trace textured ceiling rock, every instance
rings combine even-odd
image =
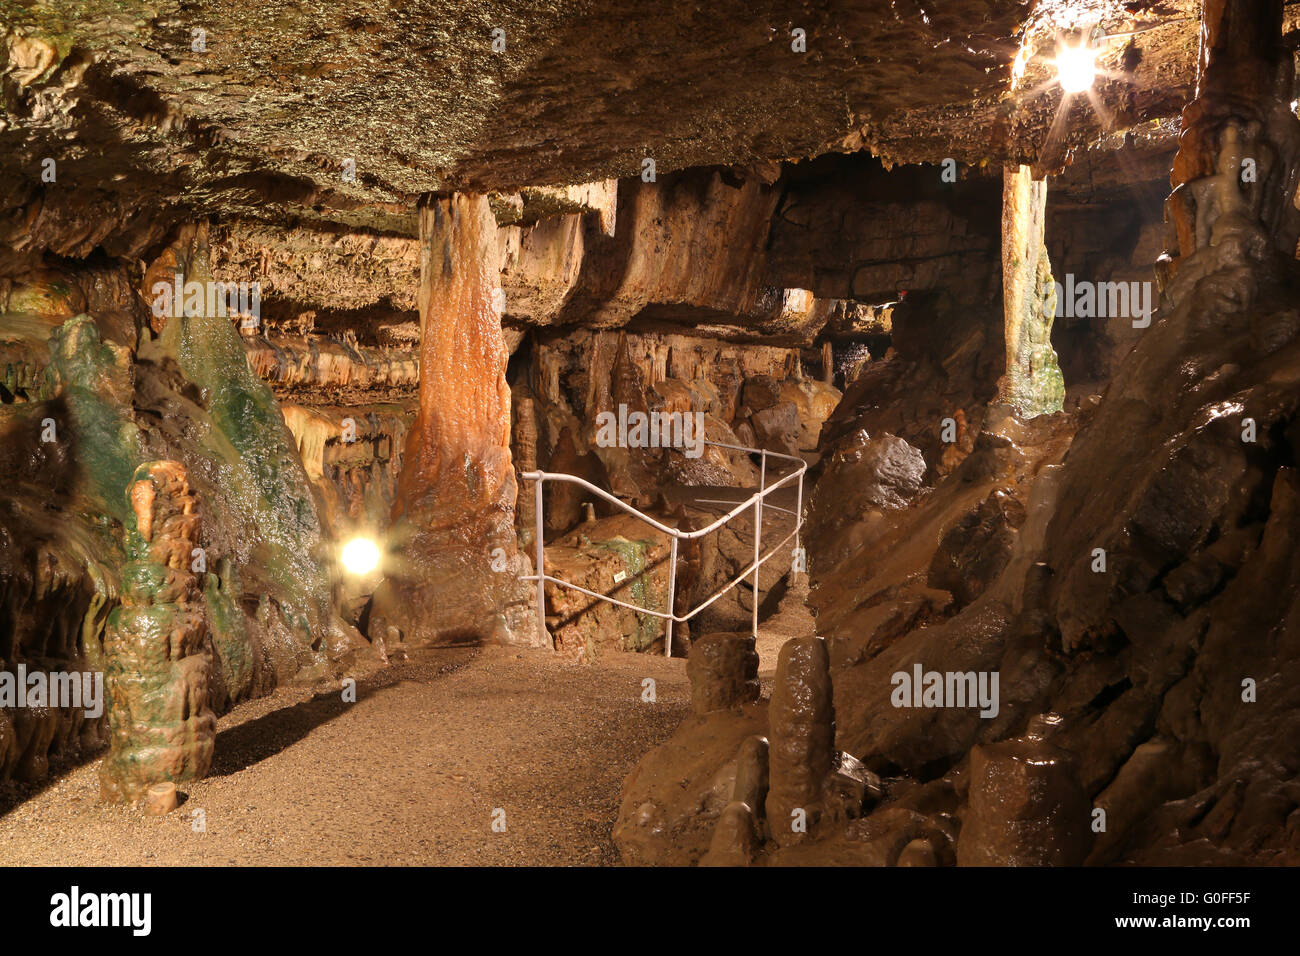
[[[651,323],[669,329],[679,322],[722,337],[775,337],[785,344],[812,340],[833,307],[800,288],[774,288],[764,282],[768,230],[780,190],[756,176],[742,179],[724,170],[703,169],[665,176],[653,184],[634,179],[567,192],[549,191],[557,213],[571,207],[590,211],[562,213],[529,225],[499,225],[496,240],[507,321],[513,325],[586,325],[605,328]],[[414,309],[419,258],[417,240],[323,228],[277,228],[242,219],[212,229],[212,252],[216,276],[225,281],[260,282],[274,318],[296,319],[295,313],[318,310],[355,311],[374,309],[373,319],[383,320]],[[618,234],[610,235],[606,227],[614,215],[617,198]],[[523,209],[539,201],[524,194]]]
[[[888,162],[1037,160],[1062,98],[1050,62],[1056,29],[1064,22],[1102,22],[1108,32],[1146,30],[1109,44],[1095,105],[1078,96],[1049,144],[1055,151],[1089,142],[1103,129],[1174,115],[1189,97],[1197,33],[1192,1],[1033,0],[865,0],[827,3],[724,0],[706,6],[629,0],[380,3],[364,7],[338,0],[195,0],[17,0],[5,9],[0,149],[15,174],[0,191],[0,239],[28,232],[27,244],[74,256],[100,244],[113,254],[135,255],[167,226],[172,207],[277,221],[325,219],[352,227],[414,235],[411,201],[422,192],[456,189],[516,192],[525,187],[560,186],[639,174],[648,156],[660,172],[708,164],[760,167],[772,161],[868,147]],[[523,219],[563,206],[565,196],[522,196]],[[1011,90],[1022,39],[1036,51]],[[58,161],[58,187],[40,179],[46,157]],[[806,53],[792,50],[796,30],[805,31]],[[505,51],[492,50],[496,29],[504,30]]]

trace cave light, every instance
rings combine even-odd
[[[351,574],[359,576],[369,574],[378,567],[380,559],[380,550],[375,541],[367,537],[354,537],[342,548],[341,557],[344,568]]]
[[[1063,45],[1058,50],[1055,62],[1058,73],[1058,80],[1065,93],[1072,95],[1087,92],[1092,86],[1096,77],[1096,61],[1097,51],[1085,43],[1075,46]]]

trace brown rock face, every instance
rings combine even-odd
[[[835,728],[828,655],[824,641],[815,637],[798,637],[788,641],[781,649],[769,712],[770,744],[770,787],[766,803],[766,813],[772,838],[783,847],[801,841],[820,815],[824,784],[833,766]]]
[[[528,560],[518,553],[513,521],[516,490],[509,445],[510,395],[504,376],[506,355],[497,303],[495,221],[485,196],[458,195],[428,200],[421,207],[421,288],[420,405],[408,438],[394,511],[394,555],[385,584],[376,592],[372,626],[397,626],[409,644],[475,639],[535,643],[541,640],[529,604],[529,589],[517,577],[528,569]]]
[[[1294,311],[1296,220],[1292,200],[1300,156],[1300,128],[1288,104],[1291,55],[1281,52],[1277,3],[1207,3],[1204,97],[1188,109],[1169,207],[1176,254],[1162,260],[1162,317],[1141,332],[1095,408],[1023,422],[976,403],[966,406],[973,445],[960,464],[907,512],[896,512],[840,550],[819,543],[813,554],[819,627],[832,644],[840,746],[876,765],[918,774],[952,773],[930,781],[946,800],[961,799],[958,778],[970,773],[970,797],[962,837],[964,862],[1070,863],[1083,859],[1092,802],[1112,817],[1089,862],[1153,864],[1294,862],[1292,813],[1297,761],[1297,569],[1284,541],[1296,535],[1300,483],[1295,474],[1300,326]],[[891,675],[914,659],[943,671],[999,673],[1003,695],[999,714],[987,720],[959,708],[890,710],[883,698]],[[889,381],[868,370],[836,417],[869,423]],[[1004,739],[1044,710],[1064,714],[1067,724],[1049,743]],[[890,555],[867,575],[854,570],[865,553]],[[909,586],[928,567],[929,593]],[[1076,767],[1070,784],[1064,751]]]
[[[785,455],[796,455],[800,446],[800,422],[797,408],[794,402],[782,402],[754,413],[751,420],[760,447]]]
[[[114,254],[136,254],[187,205],[266,213],[268,205],[287,216],[409,228],[409,202],[421,193],[453,187],[518,190],[521,186],[576,183],[638,174],[643,158],[654,158],[660,174],[694,165],[745,163],[868,147],[894,164],[954,156],[963,162],[1035,159],[1056,113],[1057,95],[1036,96],[1050,81],[1050,56],[1036,56],[1016,99],[1014,124],[999,107],[1032,5],[1018,0],[978,0],[917,6],[882,0],[827,4],[717,1],[706,12],[673,4],[614,1],[579,8],[557,3],[381,2],[361,13],[344,0],[321,0],[308,14],[267,18],[261,8],[219,0],[197,0],[188,16],[215,41],[195,55],[186,21],[151,14],[150,4],[93,2],[7,5],[4,31],[10,122],[0,134],[0,155],[16,157],[0,198],[0,233],[67,255],[84,255],[100,244]],[[1070,147],[1094,140],[1102,114],[1121,128],[1149,116],[1170,115],[1186,97],[1197,27],[1182,3],[1143,4],[1144,16],[1169,28],[1131,38],[1133,69],[1096,89],[1104,109],[1074,111],[1063,132]],[[42,189],[39,157],[58,156],[70,133],[87,149],[66,174],[77,190]],[[508,33],[504,50],[492,50],[493,23]],[[348,109],[347,95],[364,90],[367,109]],[[518,214],[539,202],[525,191]],[[430,50],[437,53],[437,78],[430,79]]]

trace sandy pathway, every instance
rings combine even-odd
[[[622,780],[641,755],[672,732],[690,705],[683,661],[644,655],[610,655],[591,667],[566,664],[545,653],[493,648],[426,651],[361,685],[358,702],[344,705],[337,693],[313,697],[309,691],[291,688],[241,706],[220,721],[217,763],[210,777],[189,787],[189,800],[165,819],[97,804],[96,760],[61,776],[39,793],[0,816],[0,865],[451,864],[612,864],[619,858],[610,838]],[[642,679],[656,680],[657,704],[642,703]],[[505,809],[506,833],[492,832],[495,808]],[[207,832],[195,832],[196,810],[202,810]]]

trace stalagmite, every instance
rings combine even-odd
[[[538,432],[536,413],[536,403],[530,389],[521,385],[513,391],[514,425],[512,432],[512,450],[517,472],[526,472],[536,470],[538,466],[537,450]],[[536,532],[536,501],[533,486],[520,481],[517,498],[518,534],[520,549],[532,548]]]
[[[178,793],[175,784],[171,782],[164,782],[151,785],[146,791],[144,800],[145,806],[145,811],[148,815],[159,816],[167,814],[178,806]]]
[[[510,643],[534,643],[540,639],[530,603],[531,589],[518,576],[528,573],[529,561],[519,552],[513,524],[516,484],[510,453],[510,392],[505,380],[506,356],[498,304],[496,225],[485,195],[458,195],[428,198],[420,204],[420,308],[421,322],[419,411],[408,436],[399,483],[388,578],[376,593],[371,628],[397,626],[408,644],[484,639]]]
[[[686,670],[691,683],[692,708],[696,714],[702,715],[715,711],[729,709],[756,700],[761,693],[757,673],[759,661],[754,637],[746,632],[722,632],[703,635],[691,644]]]
[[[701,860],[700,865],[706,867],[745,866],[752,861],[759,843],[756,834],[756,825],[751,807],[740,801],[733,801],[725,807],[717,823],[709,850]]]
[[[123,604],[110,615],[104,639],[107,693],[109,697],[110,752],[100,767],[101,792],[107,801],[134,802],[153,784],[197,780],[206,774],[212,762],[216,719],[208,703],[212,660],[205,615],[191,556],[198,540],[199,513],[182,464],[172,461],[156,461],[139,466],[128,492],[133,521],[125,530],[128,563],[123,570]]]
[[[835,728],[829,665],[825,642],[816,637],[797,637],[791,639],[781,648],[769,711],[770,737],[770,788],[766,802],[766,813],[772,838],[783,846],[801,841],[820,815],[824,784],[832,769]]]
[[[744,740],[737,754],[736,776],[732,799],[746,804],[752,809],[756,817],[761,817],[764,812],[769,785],[769,772],[770,746],[768,738],[754,734]]]
[[[735,778],[731,800],[724,809],[716,824],[709,849],[700,862],[700,866],[746,866],[752,861],[762,841],[762,816],[769,783],[769,741],[760,734],[745,739],[737,753]]]
[[[1045,715],[1035,719],[1025,737],[972,748],[971,756],[969,808],[959,836],[957,862],[963,866],[1073,866],[1082,864],[1090,847],[1090,805],[1078,781],[1072,755],[1048,741],[1058,722],[1055,715]]]

